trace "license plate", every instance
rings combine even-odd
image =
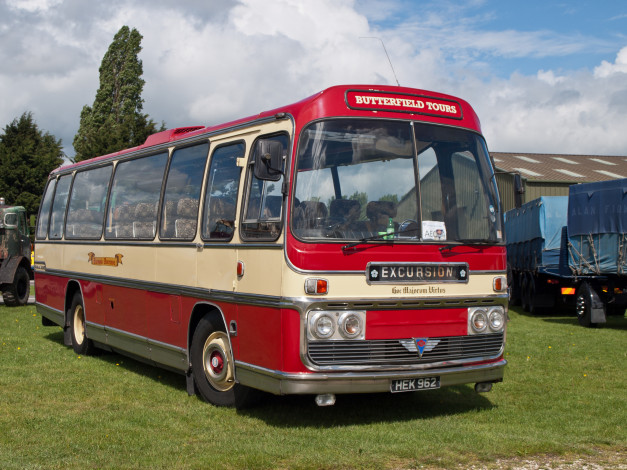
[[[439,375],[434,377],[428,377],[405,379],[392,380],[391,385],[391,392],[393,393],[435,389],[440,388],[440,379]]]

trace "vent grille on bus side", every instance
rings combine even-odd
[[[415,348],[408,347],[408,345],[415,344],[413,339],[393,340],[339,341],[313,341],[308,344],[308,354],[311,361],[318,366],[341,366],[345,365],[370,366],[389,366],[423,364],[495,357],[501,352],[504,337],[503,333],[493,334],[429,338],[431,344],[438,342],[432,349],[428,346],[420,357]]]

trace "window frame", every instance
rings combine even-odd
[[[274,132],[257,137],[250,148],[245,169],[246,173],[244,185],[244,190],[239,219],[239,230],[240,238],[246,242],[274,242],[279,239],[283,231],[285,212],[285,204],[287,197],[283,191],[288,177],[287,170],[290,157],[291,141],[289,133],[284,131]],[[285,145],[285,158],[283,159],[282,178],[275,182],[269,183],[281,185],[281,209],[279,217],[275,217],[266,219],[248,219],[246,218],[249,207],[252,185],[255,180],[259,180],[254,175],[254,169],[257,145],[260,140],[278,138],[283,136],[286,140]],[[246,225],[254,225],[258,227],[264,224],[268,227],[259,233],[268,234],[264,236],[250,236],[247,232]],[[273,227],[277,230],[273,233]]]
[[[105,222],[108,211],[109,199],[109,194],[114,173],[113,164],[105,164],[84,169],[74,172],[68,197],[64,227],[64,238],[67,240],[100,240],[104,234]],[[81,174],[85,174],[99,170],[108,167],[110,168],[110,172],[104,196],[104,204],[102,214],[102,218],[100,222],[100,230],[99,235],[89,236],[78,236],[74,235],[70,237],[67,236],[68,232],[68,222],[71,211],[72,199],[74,192],[77,176]]]
[[[207,198],[211,190],[209,178],[210,178],[212,166],[216,152],[226,147],[230,147],[242,145],[244,149],[240,158],[245,159],[247,150],[246,140],[241,139],[240,140],[224,143],[217,146],[210,152],[209,162],[204,177],[204,192],[200,229],[200,236],[203,241],[213,243],[226,243],[231,242],[235,234],[235,227],[229,238],[211,238],[210,233],[205,233],[205,226],[204,222],[209,215],[209,210]],[[238,213],[237,206],[242,189],[242,167],[237,165],[236,160],[236,166],[239,170],[239,175],[235,200],[235,209],[233,214],[234,218],[233,222],[236,223]]]

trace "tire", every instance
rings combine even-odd
[[[30,293],[30,278],[26,269],[22,266],[18,266],[12,284],[3,284],[2,289],[3,300],[6,306],[23,306],[27,304]]]
[[[85,311],[82,296],[80,292],[75,292],[68,314],[69,318],[69,326],[71,333],[71,341],[73,349],[77,354],[86,355],[93,355],[96,349],[92,341],[86,336],[85,317]]]
[[[586,283],[585,283],[580,286],[577,292],[576,305],[576,312],[579,324],[585,327],[591,327],[596,325],[591,322],[591,301],[590,296],[589,289]]]
[[[528,290],[529,278],[526,273],[521,273],[520,289],[521,295],[521,305],[524,312],[529,312],[529,294]]]
[[[220,325],[210,316],[206,315],[200,321],[193,335],[190,354],[191,360],[192,374],[196,389],[202,399],[216,406],[233,406],[235,402],[235,395],[234,362],[232,357],[228,335]]]

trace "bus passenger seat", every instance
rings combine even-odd
[[[396,217],[397,212],[397,208],[395,203],[391,201],[370,201],[366,208],[366,214],[370,222],[370,226],[369,228],[371,232],[378,232],[386,229],[390,218]]]
[[[157,203],[138,203],[135,212],[135,220],[133,223],[133,237],[136,238],[153,239],[156,233]]]
[[[177,205],[177,218],[175,222],[175,234],[176,238],[182,238],[189,239],[194,238],[196,231],[198,208],[198,200],[191,198],[181,198]]]
[[[317,201],[303,201],[295,211],[298,211],[296,219],[296,228],[317,228],[322,226],[325,224],[328,212],[325,204]]]
[[[116,238],[133,238],[133,220],[136,209],[134,205],[127,204],[123,204],[116,207],[114,213],[114,219],[115,223],[113,236]]]
[[[330,216],[333,222],[348,222],[356,220],[359,218],[361,206],[360,202],[356,200],[344,199],[334,199],[330,205]]]
[[[229,238],[234,230],[235,205],[233,203],[222,197],[212,197],[210,200],[207,224],[206,228],[203,228],[203,233],[208,230],[210,238]]]

